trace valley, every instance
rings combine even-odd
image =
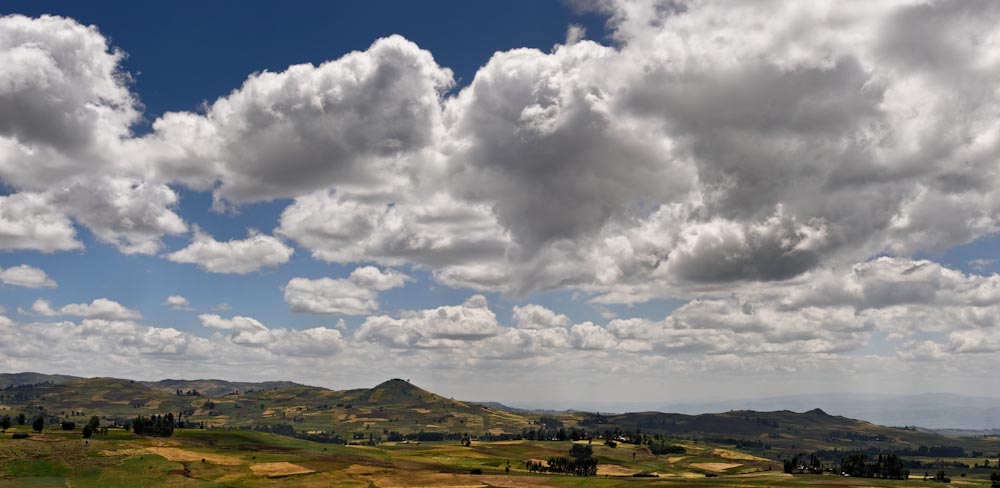
[[[991,486],[990,476],[997,468],[1000,437],[948,437],[911,428],[893,428],[826,414],[819,408],[801,413],[740,411],[698,415],[645,412],[610,415],[584,412],[538,413],[445,398],[396,378],[369,389],[335,390],[286,382],[238,383],[214,380],[140,382],[126,379],[23,375],[0,375],[0,415],[11,419],[11,425],[0,437],[0,486],[343,486],[376,487],[460,486],[503,487],[596,486],[941,486],[942,481],[930,481],[940,473],[959,486]],[[909,480],[842,477],[839,466],[848,454],[865,454],[869,460],[888,453],[898,454]],[[588,477],[553,471],[553,461],[586,450],[597,471]],[[171,436],[135,434],[135,418],[162,418],[170,413]],[[85,439],[80,430],[96,415],[100,430]],[[40,432],[32,425],[39,417],[44,421]]]

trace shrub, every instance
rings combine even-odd
[[[662,441],[658,443],[650,443],[648,447],[654,455],[685,454],[686,450],[683,446],[668,444]]]

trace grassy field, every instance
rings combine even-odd
[[[261,384],[223,382],[216,380],[142,382],[110,378],[79,378],[21,374],[9,376],[18,380],[55,378],[55,382],[0,391],[0,415],[25,413],[30,419],[43,413],[50,421],[67,420],[82,424],[92,415],[100,415],[105,424],[128,421],[136,416],[184,412],[184,420],[219,428],[290,425],[297,432],[322,432],[350,439],[354,436],[379,436],[387,432],[412,433],[467,433],[473,436],[518,434],[528,429],[537,429],[540,416],[509,411],[442,397],[401,380],[391,380],[369,389],[336,390],[279,382]],[[1000,451],[1000,438],[967,437],[958,439],[905,429],[880,426],[815,410],[803,413],[738,411],[715,414],[693,415],[647,412],[603,416],[581,412],[551,415],[565,428],[583,428],[590,431],[659,434],[676,438],[714,440],[725,439],[760,442],[760,447],[743,446],[759,456],[773,458],[824,449],[848,450],[870,448],[887,450],[914,449],[922,445],[961,445],[968,451],[980,451],[992,456]],[[176,390],[186,391],[198,389],[200,396],[176,395]]]
[[[862,480],[828,475],[789,475],[782,472],[782,458],[818,450],[892,452],[927,446],[961,446],[967,453],[982,452],[982,457],[945,458],[944,463],[960,462],[973,466],[989,458],[992,469],[944,467],[954,486],[989,486],[987,479],[999,461],[1000,439],[993,437],[952,438],[908,429],[879,426],[814,410],[805,413],[739,411],[695,416],[652,412],[606,415],[572,412],[545,415],[508,410],[445,398],[400,380],[391,380],[369,389],[333,390],[284,382],[240,383],[212,380],[143,382],[111,378],[81,378],[28,374],[2,375],[9,383],[0,390],[0,415],[46,418],[45,432],[14,440],[12,434],[30,432],[30,425],[17,426],[0,435],[0,486],[355,486],[365,488],[435,486],[471,487],[768,486],[943,486],[922,478],[941,469],[913,469],[911,481]],[[592,445],[599,464],[596,478],[528,472],[525,461],[547,464],[548,458],[567,456],[571,441],[495,440],[529,437],[546,425],[545,438],[556,438],[556,430],[586,429],[595,438]],[[171,438],[140,437],[114,426],[140,415],[169,413],[191,425],[205,425],[205,429],[178,429]],[[639,434],[685,449],[683,454],[653,455],[649,448],[620,441],[638,438]],[[95,414],[111,434],[83,440],[80,429]],[[399,434],[422,439],[434,433],[451,435],[451,442],[404,442]],[[310,442],[333,434],[356,445]],[[75,421],[76,431],[59,431],[61,421]],[[600,437],[618,438],[617,447],[606,447]],[[934,464],[935,458],[911,458]],[[458,439],[472,438],[468,448]],[[648,479],[634,474],[656,474]]]
[[[24,439],[12,440],[11,433],[27,431],[23,426],[0,436],[0,486],[98,486],[102,487],[171,486],[284,486],[405,487],[432,486],[473,487],[616,487],[663,486],[839,486],[846,487],[917,486],[944,486],[934,482],[862,480],[825,475],[788,475],[780,472],[781,464],[720,445],[704,443],[682,443],[688,452],[678,456],[654,456],[644,447],[620,444],[614,448],[593,443],[594,455],[600,460],[598,476],[586,478],[563,475],[528,473],[524,461],[567,455],[571,442],[537,441],[474,442],[468,448],[454,442],[388,443],[376,447],[324,444],[259,432],[215,430],[178,430],[172,438],[145,438],[113,428],[109,435],[83,441],[78,432],[48,431]],[[960,478],[955,473],[953,486],[989,486],[983,476]],[[634,473],[656,473],[658,478],[635,478]]]

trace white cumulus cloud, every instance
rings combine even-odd
[[[130,309],[115,301],[104,298],[98,298],[89,303],[81,303],[69,304],[54,309],[49,301],[42,299],[35,300],[29,312],[44,316],[72,316],[90,319],[111,320],[130,320],[142,318],[142,314],[135,310]]]
[[[29,288],[57,288],[57,283],[48,276],[45,271],[28,265],[21,265],[2,269],[0,267],[0,282],[7,284]]]
[[[319,314],[365,315],[379,310],[378,292],[404,286],[410,277],[394,270],[383,270],[370,266],[356,268],[346,279],[323,278],[315,279],[297,277],[290,280],[284,288],[284,299],[292,311]]]
[[[195,264],[205,271],[216,273],[245,274],[260,270],[267,267],[275,267],[287,262],[294,253],[294,249],[273,236],[258,234],[252,231],[247,238],[224,241],[218,241],[208,234],[199,230],[195,234],[193,240],[187,247],[166,255],[167,259],[174,262]]]
[[[169,295],[163,304],[174,310],[185,311],[191,311],[195,310],[191,306],[187,298],[183,296],[179,295]]]

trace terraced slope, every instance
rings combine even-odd
[[[23,413],[30,418],[43,414],[50,423],[65,420],[83,422],[93,414],[105,418],[108,423],[123,422],[138,415],[182,413],[185,420],[212,427],[229,428],[265,426],[288,426],[299,432],[315,431],[339,435],[346,438],[358,434],[376,433],[381,436],[394,432],[405,434],[424,432],[483,434],[489,432],[495,435],[518,433],[533,421],[527,416],[445,398],[398,379],[391,380],[372,388],[339,391],[287,382],[241,383],[212,380],[144,382],[111,378],[73,379],[56,383],[40,377],[32,377],[40,381],[0,391],[0,408],[14,415]]]
[[[540,415],[509,411],[443,397],[396,378],[369,389],[335,390],[286,382],[244,383],[211,380],[143,382],[112,378],[79,378],[26,374],[3,376],[10,381],[36,380],[0,389],[0,413],[15,416],[21,412],[30,419],[43,414],[50,426],[66,419],[82,425],[92,414],[103,418],[106,425],[144,415],[173,413],[190,425],[232,429],[245,428],[290,434],[327,436],[350,440],[388,440],[418,434],[427,439],[446,434],[451,439],[468,434],[474,437],[515,435],[527,430],[555,424],[567,431],[574,428],[600,433],[613,432],[662,436],[736,446],[755,455],[776,459],[784,455],[827,449],[847,451],[871,448],[896,451],[927,446],[962,446],[967,452],[979,451],[993,457],[1000,449],[1000,437],[946,437],[929,432],[879,426],[870,423],[827,414],[818,408],[804,413],[737,411],[715,414],[689,415],[647,412],[612,415],[576,413]],[[545,438],[556,437],[550,427]],[[187,393],[198,389],[199,395]]]
[[[911,429],[879,426],[868,422],[830,415],[818,408],[802,413],[787,411],[764,412],[748,411],[735,411],[713,414],[692,415],[646,412],[604,416],[592,414],[581,414],[576,421],[582,428],[628,432],[640,431],[648,435],[660,434],[665,436],[733,443],[739,440],[741,447],[772,456],[813,451],[824,449],[853,450],[872,447],[885,450],[916,449],[920,446],[960,445],[970,452],[974,450],[988,453],[992,456],[1000,450],[1000,437],[986,437],[959,439]]]
[[[183,392],[196,391],[205,396],[213,397],[225,395],[236,391],[243,392],[250,390],[270,390],[294,387],[303,385],[288,381],[244,382],[236,382],[212,379],[184,380],[167,379],[153,382],[142,382],[145,386],[165,392],[173,395],[177,389]]]

